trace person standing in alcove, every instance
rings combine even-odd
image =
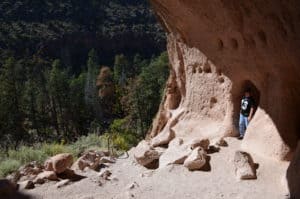
[[[250,88],[247,88],[244,93],[244,95],[241,101],[241,106],[239,122],[239,135],[238,139],[243,139],[244,135],[249,123],[253,117],[255,104],[254,100],[252,97]]]

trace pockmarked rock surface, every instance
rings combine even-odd
[[[289,1],[274,0],[258,1],[238,1],[232,0],[226,1],[218,0],[214,1],[202,0],[150,0],[161,23],[167,32],[168,44],[168,51],[171,64],[171,69],[166,91],[158,113],[154,121],[152,130],[148,137],[154,145],[167,145],[174,137],[190,138],[205,137],[211,139],[237,135],[237,128],[241,98],[246,87],[250,87],[257,105],[256,112],[247,130],[243,143],[243,150],[278,160],[291,159],[290,153],[295,149],[299,137],[300,87],[294,85],[300,85],[300,19],[299,14],[300,2],[295,0]]]
[[[300,108],[300,87],[294,85],[300,85],[300,19],[299,14],[300,2],[295,0],[289,1],[274,0],[258,1],[238,1],[232,0],[226,1],[218,0],[214,1],[202,0],[150,0],[157,15],[167,34],[168,41],[167,45],[170,63],[170,74],[164,96],[158,112],[153,122],[153,126],[147,137],[147,141],[154,147],[160,146],[168,149],[159,157],[159,167],[173,163],[180,162],[187,157],[182,155],[181,145],[176,148],[172,148],[172,142],[178,138],[185,143],[195,139],[207,139],[212,143],[209,147],[208,153],[214,153],[219,151],[221,146],[227,146],[227,142],[222,142],[223,138],[238,135],[238,121],[240,109],[240,102],[245,89],[250,87],[255,103],[255,114],[248,127],[244,138],[241,142],[241,150],[253,155],[257,155],[283,162],[292,158],[300,136],[299,116]],[[244,176],[243,172],[238,172],[239,177],[244,178],[252,177],[249,159],[244,156],[236,156],[237,162],[247,162],[249,173]],[[297,162],[294,157],[292,167]],[[280,163],[274,165],[276,168]],[[285,174],[284,170],[281,175]]]

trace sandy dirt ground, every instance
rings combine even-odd
[[[220,151],[209,155],[211,171],[197,171],[191,172],[181,165],[170,165],[166,167],[154,170],[149,170],[137,164],[129,151],[129,158],[121,158],[114,164],[108,168],[112,173],[110,180],[104,181],[100,187],[98,173],[90,170],[83,173],[87,178],[58,189],[55,185],[55,182],[49,182],[34,189],[26,192],[38,199],[117,199],[135,198],[142,199],[199,199],[282,199],[287,198],[287,189],[282,180],[289,162],[279,162],[253,155],[254,162],[260,164],[257,172],[257,180],[238,181],[235,177],[233,159],[235,151],[240,148],[241,141],[234,138],[226,138],[228,145],[227,147],[221,147]]]

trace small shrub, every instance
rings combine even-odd
[[[1,162],[0,163],[0,178],[4,178],[5,177],[9,174],[15,171],[21,166],[21,162],[16,160],[10,159],[6,159],[8,160],[5,160]]]
[[[84,136],[78,139],[74,144],[70,145],[71,149],[72,150],[74,155],[77,156],[83,152],[87,150],[95,149],[95,150],[99,149],[103,149],[107,146],[105,137],[103,136],[99,136],[96,134],[89,134],[88,136]]]
[[[125,151],[129,150],[129,149],[137,144],[138,140],[137,135],[135,134],[129,129],[125,127],[126,120],[124,119],[117,119],[110,125],[109,129],[106,134],[106,137],[110,137],[112,141],[112,143],[115,149]]]
[[[73,152],[71,148],[72,147],[66,146],[68,145],[58,144],[43,144],[41,147],[41,151],[49,157],[62,153],[72,153],[73,155]]]
[[[43,163],[46,159],[48,157],[43,151],[39,149],[35,149],[32,147],[21,146],[18,150],[10,150],[8,151],[8,155],[9,159],[12,159],[17,160],[23,164],[30,163],[28,162],[36,161],[39,163]]]

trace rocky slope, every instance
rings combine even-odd
[[[258,1],[244,2],[232,0],[227,1],[189,0],[172,1],[168,0],[151,0],[153,5],[168,35],[168,50],[171,63],[171,74],[168,81],[168,88],[158,114],[154,122],[146,144],[138,146],[144,152],[144,157],[161,149],[156,147],[168,147],[167,152],[171,151],[177,162],[183,158],[181,150],[176,152],[172,148],[175,139],[181,139],[182,146],[200,139],[217,140],[224,137],[237,135],[237,131],[240,102],[244,88],[251,87],[257,105],[256,112],[247,130],[246,135],[242,143],[242,150],[276,160],[290,160],[296,148],[299,137],[299,129],[298,115],[300,104],[300,89],[295,85],[300,85],[299,56],[300,52],[299,27],[300,20],[298,12],[300,5],[299,1]],[[290,168],[291,177],[298,173],[299,165],[295,155],[293,170]],[[295,176],[291,187],[300,186]],[[138,160],[142,160],[143,156],[138,152],[136,156]],[[164,154],[159,157],[159,165],[164,158]],[[149,148],[144,146],[148,144]]]
[[[234,138],[226,138],[225,141],[229,147],[221,147],[219,152],[209,154],[211,160],[209,161],[210,169],[203,171],[194,171],[192,172],[178,164],[173,164],[154,170],[150,170],[136,163],[133,153],[135,149],[129,150],[129,156],[125,155],[119,158],[114,164],[106,163],[106,168],[102,166],[99,171],[92,168],[86,168],[82,171],[73,167],[77,175],[83,176],[83,178],[75,181],[70,180],[68,181],[61,179],[62,175],[57,174],[60,179],[52,180],[48,180],[43,184],[36,184],[34,189],[23,189],[22,193],[29,195],[33,198],[42,199],[64,198],[67,199],[94,199],[98,198],[113,199],[140,198],[139,199],[161,198],[166,199],[176,198],[189,199],[197,198],[210,199],[251,199],[255,198],[260,199],[280,199],[287,198],[287,190],[284,184],[279,181],[273,179],[281,179],[283,171],[287,169],[287,162],[279,162],[259,156],[254,155],[253,159],[256,164],[259,164],[256,171],[257,179],[242,181],[237,178],[235,165],[236,159],[235,154],[236,150],[240,150],[240,144],[242,143]],[[79,161],[88,157],[91,163],[95,160],[92,155],[81,157]],[[77,160],[74,165],[80,165]]]
[[[246,86],[252,87],[258,105],[256,113],[249,127],[243,144],[244,148],[262,155],[278,159],[288,159],[289,152],[295,148],[299,137],[299,126],[298,117],[300,97],[298,87],[300,74],[299,65],[299,25],[300,19],[297,12],[300,6],[299,2],[295,1],[284,2],[280,1],[268,1],[264,2],[258,1],[248,2],[232,1],[207,1],[203,0],[185,1],[153,0],[152,2],[168,33],[168,49],[172,66],[169,82],[170,89],[166,94],[166,98],[158,116],[160,124],[154,126],[151,136],[170,133],[170,129],[174,130],[175,136],[188,137],[221,137],[235,134],[241,96]],[[214,131],[207,132],[204,127],[209,125],[215,126]],[[203,126],[201,121],[205,121]]]
[[[98,188],[99,184],[93,180],[97,173],[85,174],[89,177],[59,191],[55,191],[54,186],[43,185],[30,192],[41,198],[135,198],[261,198],[287,198],[286,168],[290,164],[287,177],[291,198],[299,198],[299,158],[300,150],[296,148],[299,137],[299,129],[298,114],[300,110],[300,98],[298,85],[300,85],[299,55],[300,43],[299,15],[300,3],[295,0],[287,1],[274,0],[260,1],[256,0],[252,1],[220,0],[215,1],[203,0],[152,0],[153,5],[168,34],[168,50],[171,63],[171,73],[164,99],[147,140],[141,142],[130,154],[129,158],[119,160],[111,168],[112,174],[102,188]],[[239,141],[234,138],[221,138],[236,135],[236,131],[241,95],[245,87],[251,87],[258,105],[253,119],[250,124],[243,141]],[[291,164],[287,161],[293,159]]]

